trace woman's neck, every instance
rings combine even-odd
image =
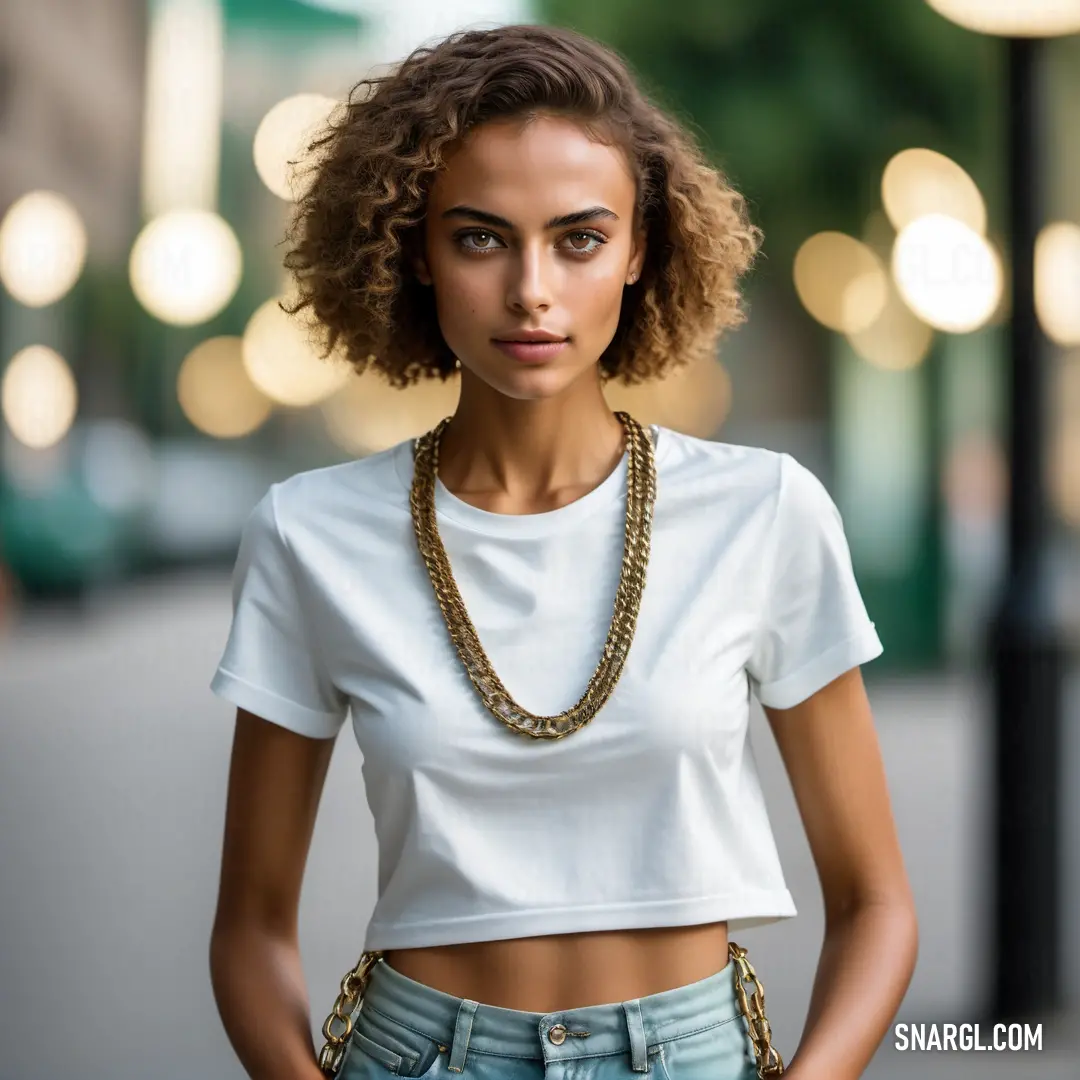
[[[492,512],[523,514],[550,511],[582,497],[601,483],[616,469],[625,451],[624,430],[604,398],[598,381],[572,388],[557,398],[527,400],[511,399],[464,372],[458,407],[443,434],[440,447],[439,476],[446,488],[462,500]]]

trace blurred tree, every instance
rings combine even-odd
[[[767,261],[760,270],[787,277],[796,247],[812,232],[832,228],[859,234],[866,213],[880,206],[879,177],[890,156],[907,146],[924,145],[953,157],[977,179],[993,209],[998,203],[994,126],[1001,59],[998,41],[965,31],[938,16],[926,4],[900,0],[757,0],[753,3],[725,4],[712,0],[591,0],[538,0],[539,13],[546,21],[572,27],[610,44],[632,64],[649,93],[695,131],[710,157],[749,198],[754,217],[764,230]]]

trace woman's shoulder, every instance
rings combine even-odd
[[[657,461],[658,473],[672,484],[718,485],[728,492],[742,492],[751,497],[770,497],[778,494],[785,469],[791,466],[784,461],[793,461],[787,454],[766,448],[701,437],[666,427],[660,427]]]
[[[839,511],[829,491],[816,473],[788,452],[698,437],[663,428],[658,445],[658,475],[671,491],[684,493],[688,500],[698,505],[722,501],[729,510],[738,509],[772,521],[781,531],[797,537],[806,530],[840,522]],[[659,451],[666,441],[663,454]]]
[[[411,452],[411,440],[405,440],[380,451],[349,460],[299,471],[273,484],[266,497],[273,505],[280,527],[285,531],[322,531],[337,527],[360,524],[369,519],[401,514],[408,511],[407,459]]]
[[[275,484],[279,502],[302,503],[312,500],[357,496],[374,499],[387,495],[397,495],[402,487],[401,460],[411,449],[411,440],[405,440],[373,453],[339,462],[298,471]]]

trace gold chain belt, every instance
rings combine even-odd
[[[740,1009],[747,1022],[757,1062],[757,1076],[763,1080],[781,1076],[785,1070],[780,1053],[771,1045],[771,1029],[765,1013],[764,990],[747,956],[747,950],[729,941],[729,957],[735,963],[734,984]],[[340,1070],[353,1029],[352,1015],[363,1000],[363,996],[373,965],[383,958],[383,951],[364,951],[355,968],[346,973],[332,1010],[321,1028],[326,1041],[319,1056],[319,1067],[331,1078]],[[753,988],[749,997],[743,983],[750,982]],[[335,1021],[344,1026],[336,1034],[333,1029]]]
[[[771,1029],[765,1013],[764,990],[748,958],[746,949],[729,940],[729,956],[735,963],[735,989],[741,1011],[747,1022],[757,1061],[757,1075],[762,1080],[781,1076],[784,1071],[784,1064],[780,1054],[771,1044]],[[743,982],[752,982],[753,989],[749,999]]]

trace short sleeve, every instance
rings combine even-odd
[[[781,709],[795,706],[848,670],[878,657],[884,651],[856,582],[841,516],[833,500],[816,476],[789,455],[781,453],[779,490],[775,519],[767,559],[769,565],[761,620],[747,667],[762,705]]]
[[[278,527],[274,484],[249,515],[243,527],[232,577],[232,622],[223,655],[209,687],[217,695],[269,721],[310,737],[329,738],[336,735],[346,719],[348,701],[334,686],[318,656],[317,643],[297,583],[293,556]]]

